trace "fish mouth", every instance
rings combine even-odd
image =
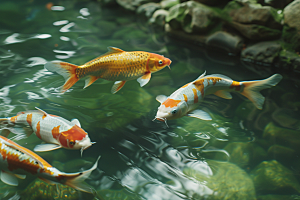
[[[81,157],[83,152],[83,151],[87,149],[92,146],[92,145],[96,143],[97,142],[91,142],[90,145],[82,147],[80,150],[81,152]]]
[[[155,117],[154,121],[155,119],[160,121],[165,122],[165,123],[168,129],[169,127],[167,123],[167,119],[165,118],[161,118]]]

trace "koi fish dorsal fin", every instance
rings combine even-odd
[[[35,107],[36,109],[42,113],[44,113],[42,114],[46,117],[48,114],[44,111],[40,109],[37,107]]]
[[[111,47],[108,47],[108,53],[118,53],[125,52],[119,48],[113,47],[109,46]]]
[[[230,77],[220,74],[210,74],[212,75],[208,75],[204,77],[217,77],[225,79],[232,80]]]
[[[156,98],[156,99],[159,103],[163,103],[168,97],[164,95],[158,95]]]
[[[72,118],[71,123],[80,127],[81,127],[81,125],[78,119],[73,119]]]
[[[204,71],[204,73],[199,76],[195,81],[201,79],[202,78],[206,75],[206,71]]]

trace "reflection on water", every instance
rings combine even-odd
[[[57,4],[44,1],[6,1],[0,3],[1,18],[0,23],[0,117],[12,117],[19,111],[30,110],[38,107],[52,114],[61,116],[69,120],[77,118],[90,137],[96,144],[84,151],[82,159],[79,153],[62,149],[38,154],[60,170],[67,172],[76,172],[88,168],[100,154],[101,156],[98,167],[87,181],[97,192],[95,199],[151,199],[155,200],[182,199],[252,199],[275,192],[267,189],[256,190],[259,170],[253,171],[260,164],[275,159],[296,175],[300,169],[298,158],[299,153],[299,94],[298,89],[299,83],[289,79],[283,72],[279,72],[285,77],[278,86],[261,92],[267,98],[263,110],[257,110],[253,104],[236,93],[231,101],[212,96],[206,98],[202,106],[206,108],[214,120],[208,121],[185,117],[168,121],[169,129],[163,122],[153,121],[159,103],[154,98],[160,94],[169,95],[178,88],[193,80],[206,70],[208,74],[223,74],[238,80],[264,79],[275,72],[270,68],[262,72],[256,69],[243,66],[237,58],[210,51],[174,41],[159,30],[149,26],[135,15],[116,8],[101,7],[95,1],[61,1]],[[108,46],[114,46],[127,51],[140,50],[162,54],[172,60],[171,71],[167,68],[154,74],[148,84],[141,89],[136,81],[128,81],[121,91],[113,95],[109,92],[113,82],[100,80],[83,90],[84,82],[82,79],[63,95],[59,95],[59,88],[64,82],[62,77],[44,69],[43,65],[48,61],[60,60],[80,65],[106,52]],[[92,199],[93,195],[82,193],[66,186],[53,187],[36,179],[30,175],[17,187],[8,186],[1,182],[0,199],[17,199],[21,195],[25,199],[46,199],[50,196],[57,199]],[[42,141],[33,135],[27,138],[19,138],[18,143],[31,150]],[[275,194],[299,194],[300,190],[290,189],[288,193],[283,189]],[[292,182],[298,184],[298,175]],[[265,165],[265,171],[272,170]],[[280,188],[280,181],[274,187]],[[4,15],[13,17],[3,19]]]

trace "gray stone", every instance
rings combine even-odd
[[[263,191],[266,192],[279,193],[280,195],[280,191],[284,191],[286,193],[290,193],[292,194],[296,192],[300,193],[300,186],[292,171],[281,164],[275,160],[270,160],[272,161],[265,161],[259,164],[256,168],[251,171],[251,175],[257,192]]]
[[[168,11],[161,9],[157,10],[153,13],[153,14],[149,21],[150,23],[155,24],[162,26],[166,25],[165,24],[165,18],[167,17],[168,13]]]
[[[244,6],[238,9],[234,9],[234,10],[230,12],[230,16],[234,22],[240,23],[243,24],[254,24],[269,27],[267,28],[277,29],[281,29],[282,27],[281,23],[281,19],[278,15],[276,10],[273,8],[269,6],[263,6],[252,4],[250,5],[246,3],[245,2]]]
[[[280,44],[276,42],[259,42],[261,43],[256,43],[256,44],[246,48],[246,49],[242,51],[241,57],[244,59],[250,59],[257,62],[272,63],[274,62],[275,58],[277,58],[282,48]]]
[[[219,20],[219,14],[214,10],[202,4],[192,1],[188,1],[174,6],[169,10],[169,14],[166,19],[166,22],[169,23],[172,29],[181,29],[188,33],[204,33],[209,31]]]
[[[283,9],[290,3],[295,0],[261,0],[258,2],[264,5],[268,5],[274,7],[274,8]]]
[[[252,181],[248,174],[237,166],[231,163],[227,162],[222,162],[210,160],[207,162],[209,166],[207,170],[211,171],[211,175],[208,175],[202,171],[197,166],[189,165],[183,171],[186,175],[191,177],[199,181],[199,184],[203,183],[209,188],[214,191],[212,195],[203,197],[199,196],[199,194],[193,194],[194,199],[220,200],[227,199],[235,199],[252,200],[256,199],[254,186]]]
[[[237,30],[245,37],[251,40],[271,40],[280,38],[281,34],[281,31],[263,26],[255,24],[242,24],[234,22],[231,22],[230,25],[231,26]]]
[[[232,35],[229,33],[221,31],[218,31],[209,36],[206,40],[206,42],[205,42],[208,47],[219,48],[224,50],[228,53],[235,54],[239,54],[242,48],[243,44],[243,40],[241,37]]]
[[[180,3],[180,1],[178,0],[162,0],[160,3],[160,4],[162,8],[167,10],[172,7]]]
[[[300,8],[300,0],[295,0],[287,6],[285,8],[283,14],[284,12],[284,22],[286,26],[284,27],[283,34],[283,38],[289,43],[290,43],[295,50],[300,51],[300,20],[299,22],[300,14],[299,12]]]

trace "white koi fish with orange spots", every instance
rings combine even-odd
[[[93,166],[93,167],[88,170],[76,173],[67,173],[61,172],[57,169],[53,167],[47,162],[42,158],[33,152],[2,136],[0,136],[0,157],[1,181],[9,185],[16,186],[18,185],[18,178],[23,179],[27,178],[25,174],[30,174],[35,175],[39,178],[48,183],[53,184],[60,183],[74,188],[81,191],[92,193],[94,191],[89,186],[82,183],[86,178],[88,178],[92,171],[96,169],[99,158]]]
[[[49,114],[39,108],[35,108],[38,110],[19,112],[16,116],[8,118],[0,118],[0,122],[4,122],[16,124],[22,124],[27,125],[30,127],[27,131],[26,135],[29,136],[34,132],[36,136],[48,144],[43,144],[37,145],[33,150],[39,152],[45,151],[49,151],[57,149],[62,147],[68,149],[73,149],[75,150],[80,149],[82,154],[83,150],[89,148],[93,143],[90,139],[87,133],[82,129],[80,124],[78,120],[76,119],[69,121],[61,117]],[[6,131],[1,135],[7,136],[12,129],[8,129],[3,130]]]
[[[232,99],[230,92],[237,92],[243,95],[253,102],[258,109],[262,109],[263,104],[265,99],[259,92],[259,91],[276,85],[283,77],[279,74],[275,74],[268,78],[263,80],[251,81],[244,81],[240,82],[234,81],[230,78],[226,76],[218,74],[209,75],[205,76],[205,72],[195,80],[183,86],[177,90],[168,97],[164,95],[160,95],[155,98],[161,103],[158,109],[155,119],[166,122],[166,120],[172,119],[176,119],[184,116],[195,117],[204,120],[212,120],[211,116],[203,110],[196,110],[200,103],[206,95],[213,94],[226,99]]]

